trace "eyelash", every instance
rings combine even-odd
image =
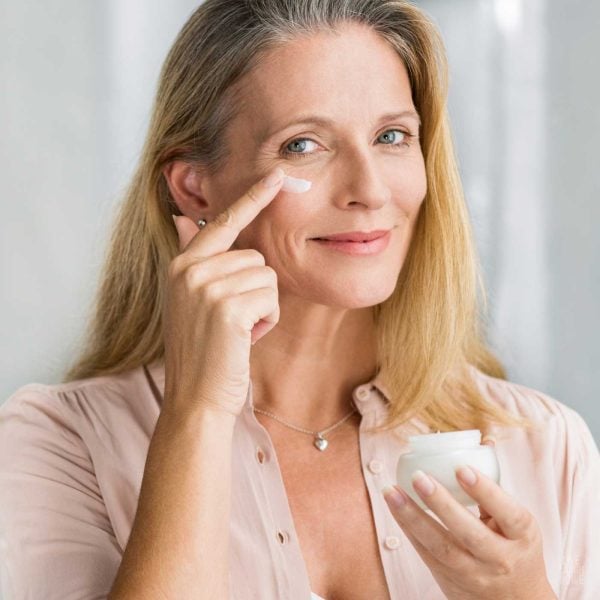
[[[392,147],[396,150],[400,150],[402,146],[410,147],[413,139],[418,136],[409,133],[409,132],[399,129],[389,129],[382,132],[378,137],[390,131],[398,131],[404,135],[404,139],[402,142],[394,144],[383,144]],[[315,142],[312,139],[304,137],[299,137],[291,140],[283,146],[281,153],[286,156],[302,158],[312,156],[314,152],[307,153],[293,152],[285,149],[294,142],[303,141],[310,141]],[[408,140],[408,143],[405,141]]]

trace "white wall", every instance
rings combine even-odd
[[[593,67],[600,51],[594,25],[600,22],[600,2],[548,0],[430,0],[419,3],[437,20],[448,45],[452,78],[450,104],[465,186],[489,285],[493,322],[491,339],[515,381],[541,389],[579,411],[600,440],[599,382],[598,377],[600,324],[598,319],[600,238],[596,231],[600,213],[596,142],[600,134],[600,79]],[[108,223],[140,150],[160,65],[176,33],[198,3],[194,1],[88,0],[0,0],[0,72],[3,90],[0,96],[0,165],[3,217],[0,222],[2,292],[0,306],[2,332],[0,402],[19,386],[32,381],[57,382],[70,355],[94,291],[107,237]]]
[[[492,323],[490,341],[507,366],[511,380],[542,390],[578,411],[587,422],[597,441],[600,437],[600,365],[600,320],[597,313],[600,302],[600,237],[596,231],[600,215],[597,138],[600,134],[600,76],[595,66],[600,50],[600,39],[595,35],[600,18],[600,3],[590,0],[424,0],[417,3],[437,21],[447,45],[451,70],[450,106],[467,199],[475,226],[490,295]]]
[[[25,382],[35,381],[47,383],[58,381],[71,354],[92,297],[107,240],[109,222],[141,148],[160,66],[175,36],[198,2],[192,1],[151,2],[138,0],[54,0],[48,3],[29,0],[0,0],[0,72],[3,90],[0,96],[0,168],[3,217],[0,221],[1,269],[0,322],[4,343],[0,351],[0,401]]]

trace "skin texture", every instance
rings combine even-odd
[[[327,33],[296,41],[293,45],[274,50],[262,60],[259,67],[243,82],[244,110],[228,128],[225,141],[231,152],[230,162],[214,177],[203,176],[184,163],[174,163],[165,173],[174,198],[183,213],[195,221],[202,217],[210,221],[245,192],[256,180],[278,165],[291,176],[312,181],[312,188],[301,195],[282,191],[238,236],[233,249],[256,248],[278,275],[280,322],[252,347],[251,372],[256,405],[292,423],[314,430],[328,427],[348,413],[351,389],[371,377],[377,367],[371,307],[391,296],[408,249],[415,222],[427,189],[424,162],[418,139],[406,137],[402,131],[418,136],[419,125],[413,116],[379,121],[382,114],[415,108],[406,69],[394,51],[371,30],[355,25],[342,28],[340,37]],[[384,253],[373,257],[351,257],[327,250],[307,238],[338,232],[392,228],[391,240]],[[333,126],[295,125],[282,130],[261,144],[265,131],[278,130],[300,114],[317,114],[333,119]],[[289,151],[311,155],[289,157],[282,153],[286,146]],[[291,143],[301,136],[311,141]]]

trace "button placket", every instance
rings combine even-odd
[[[383,468],[383,466],[382,462],[376,459],[372,459],[368,464],[368,468],[372,474],[378,474],[382,472]]]
[[[400,539],[396,536],[387,536],[384,541],[384,544],[387,549],[392,550],[397,549],[400,545]]]
[[[290,541],[290,536],[288,532],[284,530],[278,529],[276,533],[276,536],[278,541],[282,546]]]
[[[259,464],[263,464],[266,460],[266,455],[262,448],[260,446],[256,448],[255,457],[257,461]]]

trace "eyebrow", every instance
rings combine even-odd
[[[262,130],[258,137],[259,146],[263,144],[275,134],[293,125],[304,124],[314,124],[326,127],[334,124],[334,120],[318,115],[302,115],[274,130]],[[386,113],[379,118],[378,123],[399,118],[409,117],[415,120],[420,127],[421,125],[421,120],[418,113],[413,110],[404,110],[396,112]]]

